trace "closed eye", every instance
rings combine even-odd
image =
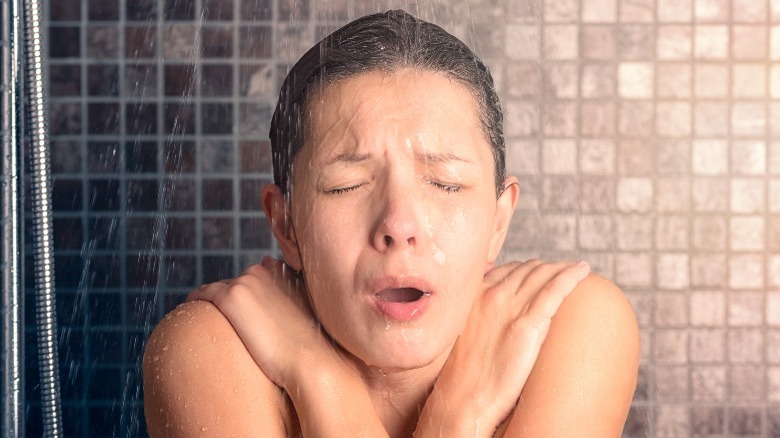
[[[434,180],[429,180],[429,183],[435,187],[447,193],[455,193],[460,191],[461,187],[461,186],[449,184],[442,183]]]
[[[342,187],[326,190],[326,193],[332,195],[340,195],[356,190],[364,185],[362,184],[359,184],[355,185],[346,187]]]

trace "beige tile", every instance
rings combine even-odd
[[[763,324],[764,304],[764,292],[740,291],[742,292],[730,293],[728,296],[728,325],[735,327],[743,327],[760,326]]]
[[[654,322],[657,327],[685,327],[688,323],[688,302],[686,293],[676,292],[659,292],[655,294],[654,318]]]
[[[775,64],[771,65],[770,72],[770,91],[769,95],[773,98],[780,98],[780,64]]]
[[[780,330],[774,329],[768,329],[766,333],[767,333],[766,344],[766,353],[767,363],[772,364],[780,364]]]
[[[691,170],[691,142],[686,139],[659,139],[656,144],[656,169],[659,175],[689,175]]]
[[[692,0],[657,0],[657,20],[660,22],[690,22],[693,17],[693,7]]]
[[[765,377],[767,374],[764,366],[746,365],[737,365],[730,367],[730,379],[729,391],[731,400],[742,402],[759,402],[765,399],[764,392],[766,385]]]
[[[632,138],[641,137],[648,137],[653,135],[654,104],[650,101],[634,100],[624,100],[619,103],[618,126],[618,133],[626,137]]]
[[[767,324],[771,326],[780,326],[780,292],[775,291],[767,292],[766,308],[766,312],[765,312]],[[780,349],[780,344],[776,344],[776,348]]]
[[[710,254],[705,252],[704,254],[695,254],[691,255],[691,285],[693,288],[708,289],[723,289],[727,288],[728,278],[727,258],[725,254],[719,253]]]
[[[648,99],[653,96],[654,88],[654,68],[652,63],[642,62],[621,62],[618,66],[618,87],[620,96],[624,98],[644,98]]]
[[[542,130],[547,136],[560,137],[572,137],[576,135],[577,129],[577,119],[578,115],[577,106],[574,101],[562,100],[549,100],[543,102],[541,109],[542,111]]]
[[[616,85],[617,81],[616,76],[616,69],[613,64],[603,63],[584,63],[582,67],[580,92],[583,98],[600,98],[611,97],[615,95]]]
[[[656,132],[659,136],[676,138],[689,136],[691,132],[692,120],[692,113],[691,102],[678,100],[676,101],[662,101],[656,102]]]
[[[768,168],[770,175],[776,175],[780,174],[780,141],[772,141],[769,145]]]
[[[610,101],[583,101],[580,106],[581,119],[580,126],[580,134],[584,137],[613,137],[616,131],[616,112],[615,103]]]
[[[541,40],[540,33],[540,27],[536,25],[507,24],[505,31],[505,53],[508,59],[513,60],[532,60],[539,59],[541,49],[540,44]]]
[[[580,43],[582,58],[590,60],[611,60],[615,58],[616,50],[615,29],[614,25],[585,25],[581,26]]]
[[[725,175],[728,171],[729,160],[728,145],[727,140],[714,139],[709,140],[694,140],[692,144],[692,167],[694,175]]]
[[[695,0],[694,9],[694,14],[697,22],[728,22],[730,10],[729,5],[729,0]]]
[[[594,23],[615,22],[617,18],[617,0],[590,0],[582,3],[581,18],[582,22],[587,23]]]
[[[653,357],[656,363],[673,365],[676,364],[687,364],[687,354],[688,332],[683,329],[659,329],[654,332],[653,351]]]
[[[736,60],[750,60],[761,61],[766,60],[768,49],[768,39],[769,31],[766,25],[751,24],[749,25],[733,25],[731,32],[732,38],[731,43],[732,57]]]
[[[780,402],[780,367],[769,367],[767,371],[768,382],[767,393],[767,399],[772,402]]]
[[[733,251],[762,251],[765,247],[765,242],[764,238],[765,234],[765,222],[763,216],[732,216],[730,219],[730,231],[729,235],[730,241],[730,249]]]
[[[613,222],[611,217],[607,215],[584,215],[580,217],[579,226],[579,244],[583,249],[596,250],[603,250],[612,248],[614,240]]]
[[[578,0],[544,0],[544,20],[547,22],[576,22],[579,16],[580,9]]]
[[[731,153],[731,169],[734,175],[751,175],[760,176],[765,174],[766,170],[766,143],[761,140],[736,140],[732,142],[730,149]]]
[[[507,164],[507,171],[509,174],[536,175],[540,173],[540,148],[538,140],[511,140],[507,142],[507,152],[506,156]],[[522,197],[525,197],[525,191],[521,190],[523,193]]]
[[[764,263],[762,255],[752,254],[732,254],[729,259],[729,287],[738,290],[759,289],[764,287]]]
[[[694,326],[720,326],[724,324],[726,320],[726,293],[719,291],[692,291],[690,294],[690,323]]]
[[[769,180],[769,211],[773,213],[780,212],[780,179],[773,178]]]
[[[716,363],[724,362],[726,349],[726,330],[721,328],[706,329],[698,328],[689,330],[690,340],[690,361],[697,364]]]
[[[578,94],[578,66],[576,63],[564,62],[550,62],[543,65],[543,80],[546,97],[555,99],[562,98],[576,98]]]
[[[709,251],[721,251],[726,249],[726,245],[728,232],[727,221],[725,217],[708,215],[706,216],[695,216],[693,219],[693,246],[695,249]]]
[[[656,66],[656,93],[659,98],[687,98],[691,97],[692,91],[692,68],[690,64],[684,63],[658,63]]]
[[[602,213],[614,211],[615,207],[615,186],[614,181],[611,177],[587,176],[581,177],[582,185],[581,185],[579,206],[582,213]]]
[[[575,25],[546,25],[544,28],[543,54],[546,59],[557,60],[574,60],[578,58],[579,48],[578,27]]]
[[[731,206],[730,210],[734,213],[743,213],[747,214],[754,213],[761,213],[765,211],[765,197],[766,187],[763,178],[741,178],[733,177],[730,182]]]
[[[767,115],[766,112],[766,104],[762,102],[753,102],[737,101],[732,104],[731,111],[731,133],[736,136],[745,137],[760,137],[766,134]]]
[[[694,31],[694,45],[695,47],[694,54],[697,59],[710,60],[724,60],[728,58],[729,54],[729,30],[727,25],[696,25]]]
[[[625,60],[648,61],[653,60],[656,49],[655,27],[650,25],[638,24],[620,24],[617,30],[617,46],[619,58]]]
[[[651,287],[653,270],[652,265],[652,256],[648,253],[618,253],[615,260],[615,281],[622,287],[632,289],[638,289]]]
[[[767,266],[768,274],[767,272],[768,287],[775,289],[780,288],[780,256],[772,254],[767,257]]]
[[[665,251],[672,251],[676,250],[683,251],[688,249],[689,245],[689,222],[687,217],[683,216],[659,216],[656,221],[655,240],[655,245],[658,250]]]
[[[684,25],[675,24],[671,25],[658,25],[656,41],[656,55],[659,60],[689,60],[692,54],[693,28],[691,25]]]
[[[650,178],[629,177],[619,178],[617,185],[617,206],[619,211],[627,213],[637,212],[638,213],[647,212],[651,210],[653,203],[653,184]]]
[[[731,0],[731,5],[732,21],[736,22],[753,23],[762,22],[766,20],[769,14],[768,7],[768,2],[763,0],[759,1],[751,0]]]
[[[687,402],[689,395],[689,381],[688,377],[689,371],[687,366],[658,366],[654,368],[655,380],[655,389],[654,394],[657,401],[662,402]]]
[[[652,239],[653,221],[651,217],[640,215],[618,215],[615,219],[617,235],[617,245],[619,250],[648,250],[652,248]]]
[[[691,384],[692,400],[702,402],[717,402],[725,400],[726,386],[726,368],[723,366],[697,366],[691,368]]]
[[[700,178],[695,178],[692,183],[692,203],[695,212],[727,212],[729,205],[729,185],[726,179],[719,177],[702,177]]]
[[[729,103],[725,101],[699,101],[694,104],[694,132],[697,136],[704,137],[723,137],[728,135],[730,123],[730,110]]]
[[[712,98],[728,97],[730,79],[728,65],[707,63],[697,63],[694,67],[694,93],[695,97]]]
[[[633,176],[652,175],[654,168],[654,158],[653,149],[649,141],[637,140],[622,140],[618,142],[617,157],[618,174],[629,176]]]
[[[685,290],[690,286],[689,267],[689,255],[684,253],[657,253],[656,258],[656,282],[659,289],[668,290]]]
[[[564,139],[552,139],[548,140],[544,140],[542,144],[542,169],[545,174],[573,174],[577,172],[577,145],[574,140]]]
[[[770,48],[769,46],[771,60],[780,60],[780,25],[772,25],[770,29]]]
[[[641,22],[646,23],[651,23],[655,21],[655,0],[620,0],[619,5],[619,20],[622,22],[633,22],[637,23]]]
[[[639,327],[643,327],[651,325],[653,320],[653,296],[654,294],[642,292],[638,292],[624,291],[625,296],[630,302],[636,316]]]
[[[767,73],[765,65],[756,63],[738,63],[732,65],[732,95],[736,98],[760,98],[766,96],[766,91]]]
[[[728,333],[728,358],[731,363],[760,363],[762,360],[762,351],[764,347],[764,341],[761,329],[731,329]]]
[[[504,104],[506,108],[505,113],[505,135],[510,136],[518,136],[535,137],[540,131],[540,117],[538,105],[534,103],[516,100],[510,100]]]
[[[583,174],[604,175],[610,175],[614,174],[615,168],[615,163],[616,147],[613,139],[583,139],[580,143],[579,166],[580,170]]]
[[[691,206],[691,183],[689,177],[658,177],[655,182],[655,211],[661,213],[673,213],[677,212],[682,213],[688,212]]]
[[[516,62],[506,64],[506,77],[511,79],[505,81],[507,95],[513,97],[534,97],[540,95],[542,89],[541,70],[537,63],[531,62]]]

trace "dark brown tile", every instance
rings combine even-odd
[[[166,218],[165,241],[165,249],[194,249],[196,232],[195,221],[193,218],[180,218]]]
[[[164,19],[172,21],[189,20],[194,20],[195,16],[195,0],[164,0]]]
[[[213,179],[202,181],[202,206],[203,210],[222,211],[233,209],[233,195],[232,180],[222,179]]]
[[[208,217],[203,219],[201,223],[202,227],[202,247],[205,249],[230,249],[234,247],[234,235],[233,218],[220,218]]]
[[[223,65],[203,65],[201,69],[201,94],[208,97],[217,96],[231,96],[233,93],[233,65],[225,64]]]
[[[205,58],[230,58],[233,54],[233,27],[204,27],[201,31],[201,55]]]
[[[115,64],[94,64],[88,66],[87,71],[88,72],[87,81],[88,94],[91,96],[118,96],[119,74],[119,66]]]
[[[154,103],[129,103],[125,105],[126,130],[127,134],[146,135],[158,134],[158,104]]]
[[[226,20],[232,20],[233,16],[234,0],[203,0],[202,6],[204,19],[209,21]]]
[[[120,222],[118,217],[96,217],[90,218],[88,231],[90,248],[107,250],[119,248],[120,238]]]
[[[157,33],[157,27],[151,25],[147,26],[125,26],[125,56],[129,58],[151,58],[156,56],[157,52],[157,43],[156,39]]]
[[[193,65],[189,64],[171,64],[164,67],[164,94],[167,96],[190,96],[195,94],[195,85],[194,81],[195,73],[195,69]]]
[[[126,257],[126,265],[127,269],[126,276],[128,286],[133,287],[153,288],[157,286],[159,278],[159,256],[149,255],[130,255]]]
[[[254,141],[249,140],[240,142],[240,155],[239,168],[242,173],[251,173],[266,172],[270,173],[272,170],[272,158],[270,142],[266,140]]]
[[[194,172],[195,168],[195,146],[193,142],[173,142],[171,143],[166,143],[164,152],[163,161],[164,171],[170,173]]]
[[[119,19],[119,4],[118,0],[89,0],[88,7],[88,17],[90,21],[115,21]]]
[[[204,256],[202,260],[202,272],[203,274],[202,283],[209,283],[224,279],[235,277],[233,258],[228,256]]]
[[[82,207],[82,180],[71,180],[58,178],[53,180],[52,185],[53,196],[52,197],[52,208],[54,212],[61,211],[81,211]]]
[[[49,102],[49,124],[50,134],[54,136],[59,135],[80,134],[82,129],[82,120],[81,105],[76,102]]]
[[[153,21],[157,15],[157,9],[156,4],[159,3],[154,0],[126,0],[126,18],[130,21]]]
[[[81,65],[62,65],[52,64],[49,69],[50,87],[49,89],[52,96],[79,96],[81,92]]]
[[[196,271],[196,257],[192,256],[169,256],[164,259],[165,267],[165,275],[164,284],[168,287],[195,287],[197,278]]]
[[[278,19],[282,21],[304,21],[308,19],[309,13],[309,0],[278,0]]]
[[[82,167],[81,162],[83,146],[81,142],[75,141],[62,141],[54,140],[50,142],[51,160],[51,169],[54,174],[61,173],[73,173],[80,172]]]
[[[126,95],[129,97],[142,99],[156,96],[158,95],[157,84],[157,72],[158,66],[154,64],[133,63],[132,65],[126,65],[125,70],[124,87]]]
[[[88,182],[89,209],[95,211],[117,211],[120,207],[120,197],[119,193],[120,185],[118,180],[104,179],[95,179]]]
[[[89,26],[86,28],[87,46],[87,56],[91,58],[104,59],[116,58],[119,53],[118,47],[119,41],[119,28],[115,26]]]
[[[266,182],[261,180],[242,180],[240,188],[240,207],[241,211],[262,211],[262,189]]]
[[[694,436],[716,436],[724,434],[725,411],[723,407],[693,406],[691,411],[692,413],[692,431]]]
[[[157,239],[159,227],[157,219],[153,217],[129,217],[126,221],[125,234],[126,232],[126,244],[128,249],[137,250],[149,250],[158,247]]]
[[[272,244],[272,240],[270,228],[267,219],[264,217],[255,217],[253,218],[242,218],[240,224],[241,232],[241,236],[240,240],[242,249],[270,249]]]
[[[96,256],[90,258],[88,268],[88,285],[93,288],[121,287],[120,262],[119,257],[112,255],[108,256]]]
[[[201,146],[201,152],[200,156],[202,165],[201,167],[204,172],[213,173],[223,173],[227,172],[232,173],[234,168],[234,153],[233,142],[229,140],[204,140]]]
[[[90,103],[87,108],[88,112],[88,133],[93,134],[118,134],[120,130],[120,114],[119,104],[115,103]]]
[[[61,0],[52,2],[49,5],[49,16],[51,21],[78,21],[81,17],[81,12],[82,0]]]
[[[272,53],[271,47],[272,37],[271,27],[265,26],[257,26],[247,27],[245,26],[240,28],[240,33],[239,37],[240,51],[239,53],[242,58],[256,59],[269,58]]]
[[[138,142],[128,142],[125,146],[125,167],[128,172],[139,173],[157,172],[157,142]]]
[[[164,134],[179,135],[195,133],[195,108],[193,104],[181,103],[169,103],[164,105],[165,130]]]
[[[87,163],[88,171],[94,173],[112,173],[119,172],[120,152],[118,143],[104,142],[89,142],[87,149]]]
[[[80,50],[80,28],[76,27],[49,27],[49,53],[51,58],[77,58],[81,55]]]
[[[729,422],[729,431],[731,435],[739,436],[752,435],[757,435],[761,433],[762,427],[762,422],[761,409],[758,407],[735,407],[733,406],[729,408],[728,416]]]
[[[53,233],[54,237],[53,244],[54,250],[81,249],[84,242],[83,225],[81,218],[59,218],[55,217],[53,220]]]
[[[254,21],[272,20],[272,0],[237,0],[240,1],[241,7],[240,13],[243,20]]]
[[[169,179],[164,182],[163,189],[163,205],[165,210],[172,211],[194,211],[195,207],[195,202],[196,188],[195,181],[191,179]]]
[[[136,211],[153,212],[158,210],[158,182],[155,180],[131,180],[127,182],[127,211],[132,212]]]
[[[201,129],[203,134],[232,134],[233,130],[233,107],[231,103],[205,103],[201,105]]]

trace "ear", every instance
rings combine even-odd
[[[302,270],[302,265],[297,240],[291,220],[291,215],[281,190],[276,184],[269,184],[263,187],[262,196],[262,204],[273,234],[277,241],[286,261],[291,267],[297,271]]]
[[[519,198],[519,183],[516,177],[510,176],[505,179],[504,188],[497,200],[497,204],[496,213],[494,219],[494,226],[489,246],[487,264],[489,268],[493,265],[504,243],[509,227],[510,222]]]

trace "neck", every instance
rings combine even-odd
[[[359,369],[372,400],[375,409],[390,437],[410,437],[415,430],[420,413],[429,395],[433,389],[436,380],[450,353],[451,347],[431,363],[420,368],[408,370],[384,370],[377,367],[366,365],[360,361]]]

